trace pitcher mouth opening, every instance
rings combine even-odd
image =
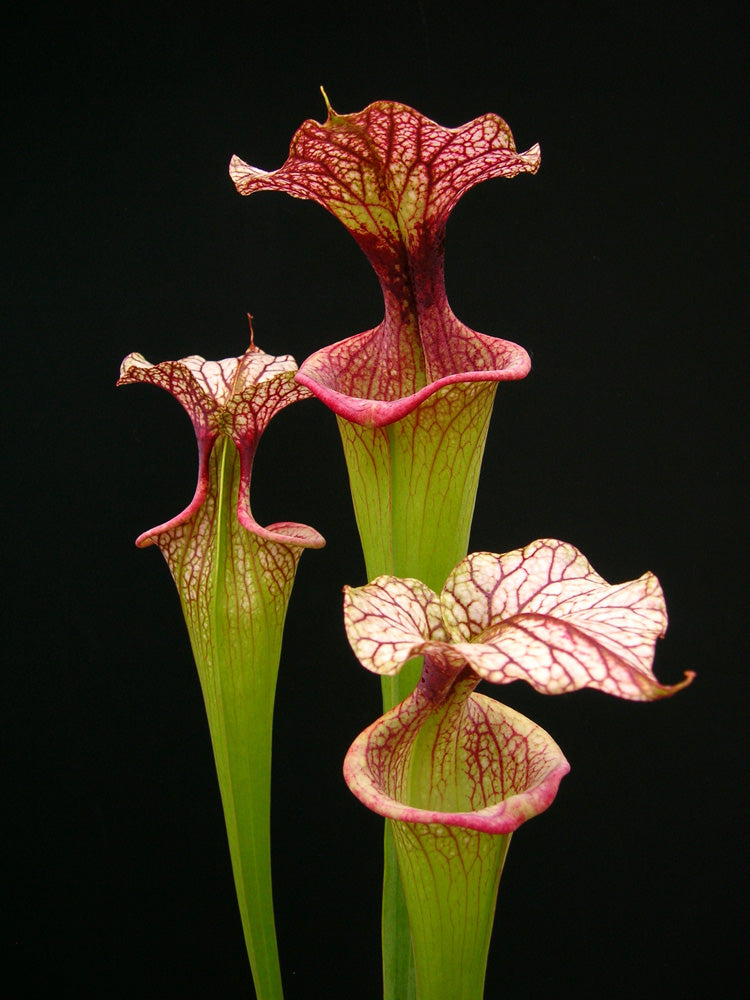
[[[530,359],[525,350],[519,346],[505,341],[497,341],[509,349],[504,367],[449,372],[410,394],[393,399],[375,398],[349,393],[345,379],[333,371],[329,354],[331,348],[325,348],[310,356],[301,366],[295,377],[296,382],[309,390],[338,416],[357,424],[374,428],[386,426],[405,418],[439,390],[452,385],[476,383],[494,383],[523,379],[530,371]]]
[[[558,745],[543,729],[527,718],[495,700],[482,695],[469,695],[483,715],[492,717],[493,729],[497,730],[497,759],[492,762],[495,768],[503,769],[505,764],[519,770],[517,758],[509,756],[504,762],[502,747],[520,739],[527,750],[523,780],[507,794],[491,793],[487,797],[494,800],[480,808],[461,811],[450,811],[413,806],[393,795],[398,776],[391,768],[386,773],[372,764],[371,750],[382,743],[383,736],[391,734],[389,725],[398,714],[401,706],[397,706],[363,732],[353,743],[345,758],[344,777],[351,791],[368,808],[386,818],[402,822],[454,826],[494,834],[510,834],[527,820],[547,809],[555,798],[562,778],[570,771],[570,766]],[[401,737],[409,741],[409,725]],[[395,754],[389,760],[401,759],[401,755]]]

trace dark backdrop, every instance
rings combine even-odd
[[[548,728],[573,764],[553,807],[516,834],[502,882],[486,997],[731,996],[745,884],[745,650],[740,486],[739,167],[740,18],[728,3],[683,5],[679,15],[624,4],[593,8],[462,3],[446,14],[425,1],[374,5],[294,3],[278,12],[253,4],[66,7],[29,16],[6,35],[5,213],[10,225],[3,401],[7,406],[4,538],[8,592],[3,604],[7,850],[5,959],[15,997],[242,997],[250,989],[201,697],[173,585],[158,551],[133,548],[135,535],[179,511],[192,497],[196,462],[189,422],[169,396],[145,387],[114,391],[119,361],[133,349],[156,361],[198,353],[215,359],[246,348],[248,310],[261,348],[297,357],[377,323],[382,311],[376,279],[344,228],[317,206],[268,193],[240,199],[226,173],[231,153],[268,170],[283,163],[290,138],[305,117],[324,118],[320,83],[342,114],[383,98],[402,100],[450,127],[492,110],[507,118],[521,149],[540,141],[543,163],[538,176],[485,183],[463,198],[448,228],[447,285],[454,311],[473,328],[521,342],[533,355],[532,375],[499,390],[477,503],[472,547],[505,551],[547,534],[571,541],[613,582],[656,571],[665,587],[672,625],[657,654],[656,675],[670,683],[695,668],[696,683],[671,701],[639,706],[587,692],[551,700],[516,684],[495,693]],[[365,578],[334,418],[311,400],[283,412],[262,440],[252,499],[259,520],[296,519],[316,526],[329,540],[326,550],[304,554],[289,615],[278,697],[273,820],[278,929],[288,998],[378,998],[380,823],[349,795],[339,771],[352,738],[379,714],[379,682],[357,665],[342,634],[340,588]]]

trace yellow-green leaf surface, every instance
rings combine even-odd
[[[210,730],[242,922],[258,1000],[276,1000],[283,996],[273,915],[270,834],[270,789],[273,708],[284,622],[298,561],[304,548],[324,545],[321,535],[305,525],[283,522],[263,528],[254,521],[249,504],[250,471],[260,435],[275,411],[310,394],[294,382],[296,366],[290,357],[274,358],[252,347],[243,357],[210,363],[197,356],[152,366],[137,354],[124,359],[119,384],[144,382],[165,388],[181,402],[193,421],[199,449],[199,479],[194,499],[184,513],[140,536],[138,545],[157,545],[165,557],[177,586],[201,683]]]

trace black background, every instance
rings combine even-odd
[[[746,656],[740,436],[739,183],[743,129],[736,112],[744,19],[727,3],[667,7],[527,5],[506,11],[465,0],[446,14],[428,3],[294,4],[277,11],[248,3],[41,9],[6,33],[5,215],[10,224],[3,402],[7,406],[4,528],[8,593],[3,602],[8,930],[4,958],[15,997],[242,997],[250,989],[201,697],[174,588],[158,551],[133,548],[135,535],[177,513],[192,498],[196,460],[189,422],[175,401],[151,388],[114,389],[119,361],[133,349],[156,361],[198,353],[211,358],[238,355],[247,346],[247,310],[262,349],[303,359],[313,350],[378,323],[382,305],[374,274],[345,229],[318,206],[269,193],[241,199],[226,175],[231,153],[267,170],[282,165],[293,131],[307,117],[324,118],[321,83],[339,113],[357,111],[375,99],[401,100],[450,127],[492,110],[509,121],[520,149],[541,142],[540,174],[483,184],[466,195],[448,223],[447,288],[456,314],[473,328],[521,342],[533,356],[532,375],[499,390],[477,503],[471,548],[505,551],[547,534],[571,541],[613,582],[654,570],[665,588],[672,624],[655,660],[658,678],[674,683],[689,667],[699,678],[672,701],[637,706],[587,692],[551,700],[516,684],[495,693],[548,728],[573,764],[554,806],[517,833],[503,875],[486,997],[733,996],[745,881]],[[277,704],[273,824],[278,931],[288,998],[378,998],[380,823],[349,795],[339,771],[352,738],[379,714],[379,682],[357,665],[342,634],[340,588],[365,579],[335,420],[316,400],[283,411],[263,438],[254,475],[253,506],[259,521],[296,519],[318,527],[329,546],[304,554],[290,610]]]

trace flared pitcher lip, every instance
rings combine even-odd
[[[431,382],[414,393],[391,400],[350,395],[324,383],[304,370],[311,360],[326,352],[324,348],[312,355],[302,365],[295,376],[295,381],[312,392],[325,405],[338,416],[360,425],[373,428],[383,427],[395,423],[409,415],[430,397],[446,386],[482,382],[499,382],[520,380],[530,372],[530,359],[524,348],[518,347],[517,356],[510,364],[501,369],[459,371],[447,374]]]
[[[474,693],[468,697],[490,704],[496,712],[500,708],[505,722],[518,723],[529,734],[533,733],[544,742],[550,756],[549,766],[538,779],[531,782],[527,788],[495,803],[478,810],[451,812],[421,808],[409,805],[392,796],[380,786],[368,763],[368,748],[370,740],[381,727],[387,726],[389,718],[398,712],[401,706],[392,709],[361,733],[352,744],[345,758],[343,769],[345,779],[352,793],[369,809],[388,819],[414,824],[453,826],[493,834],[508,834],[519,828],[525,821],[546,810],[554,800],[562,779],[570,770],[570,766],[556,742],[538,725],[523,715],[493,699]]]

